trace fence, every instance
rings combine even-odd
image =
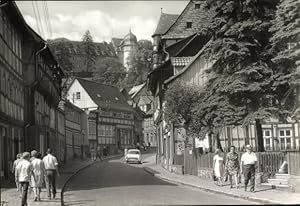
[[[287,160],[289,168],[288,167],[289,174],[294,175],[300,175],[300,152],[259,152],[256,153],[258,160],[258,172],[259,172],[272,176],[279,172],[278,171],[282,163]],[[207,170],[213,170],[213,159],[214,153],[201,154],[201,155],[195,152],[191,153],[188,149],[185,152],[185,174],[197,175],[197,171],[202,169]],[[242,152],[238,152],[239,160],[241,159]],[[226,153],[223,153],[224,162],[226,159]]]
[[[289,174],[292,175],[300,175],[300,153],[298,152],[288,152],[286,156],[287,156],[288,168]]]
[[[271,176],[276,175],[274,174],[279,172],[278,171],[281,165],[286,159],[286,153],[284,152],[259,152],[258,154],[257,152],[258,164],[258,172],[262,172],[263,173],[268,174]]]

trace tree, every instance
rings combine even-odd
[[[208,45],[206,50],[206,54],[211,57],[214,63],[209,71],[212,78],[208,81],[204,91],[205,100],[200,102],[203,106],[208,105],[208,108],[217,107],[212,114],[207,114],[206,120],[207,124],[213,124],[203,127],[210,128],[219,120],[223,118],[221,114],[226,114],[227,118],[220,120],[224,126],[233,124],[249,124],[254,119],[259,126],[261,120],[271,116],[274,108],[269,103],[269,98],[272,70],[266,53],[266,49],[269,44],[270,31],[268,31],[275,8],[274,3],[265,1],[253,0],[242,1],[230,0],[216,0],[214,1],[207,1],[209,8],[213,10],[214,16],[211,30],[213,38]],[[257,127],[258,143],[258,151],[263,151],[263,141],[261,128]],[[213,102],[218,105],[211,104]],[[200,117],[204,116],[200,114]]]
[[[124,79],[126,75],[126,71],[122,64],[120,63],[118,59],[110,57],[106,57],[108,58],[105,58],[100,62],[98,67],[93,74],[93,80],[98,82],[101,83],[119,87],[121,87],[122,82]]]
[[[95,69],[94,68],[96,60],[96,50],[95,45],[94,45],[92,36],[89,30],[87,30],[83,36],[82,39],[82,46],[85,56],[85,60],[86,70],[87,72],[91,72]]]
[[[167,122],[170,122],[174,124],[182,124],[186,125],[186,128],[188,128],[193,118],[193,107],[196,102],[198,102],[200,97],[197,88],[194,87],[183,82],[177,82],[173,84],[165,91],[164,99],[166,103],[164,112]]]
[[[300,4],[298,0],[281,0],[277,8],[275,17],[272,21],[272,25],[270,31],[272,32],[270,52],[272,56],[274,74],[272,77],[272,87],[274,92],[273,96],[279,108],[279,118],[284,119],[296,112],[297,102],[293,91],[297,88],[299,94],[299,81],[300,59]]]
[[[138,43],[138,48],[134,55],[130,56],[129,63],[129,68],[128,75],[125,81],[127,85],[137,85],[142,83],[146,81],[148,72],[151,71],[152,67],[152,45],[151,41],[147,40],[140,40]]]

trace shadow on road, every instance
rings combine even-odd
[[[67,186],[67,191],[86,190],[90,190],[111,187],[139,186],[156,185],[178,186],[177,185],[161,180],[146,172],[143,168],[135,167],[130,166],[120,162],[101,162],[103,163],[98,163],[84,170],[77,175]]]

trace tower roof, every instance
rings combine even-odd
[[[177,19],[179,15],[177,14],[170,14],[164,13],[162,12],[156,29],[153,35],[152,36],[152,37],[156,35],[161,35],[165,33],[170,27],[170,26],[174,24],[174,23]]]
[[[130,32],[126,35],[121,43],[122,44],[133,43],[131,42],[137,43],[137,38],[131,31],[131,30],[128,31]]]

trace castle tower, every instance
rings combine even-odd
[[[131,57],[135,54],[138,48],[138,45],[136,36],[129,30],[129,32],[124,38],[120,44],[120,47],[123,52],[123,64],[127,70],[128,72],[130,65],[130,61]]]

